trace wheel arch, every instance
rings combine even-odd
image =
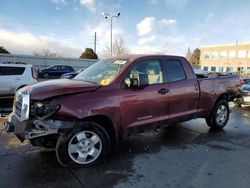
[[[217,102],[221,100],[225,100],[225,101],[229,102],[229,97],[230,99],[229,94],[225,93],[224,93],[220,95],[219,95],[216,101],[215,102],[214,106],[215,106]]]
[[[22,85],[18,87],[17,87],[16,91],[23,87],[28,86],[26,85]]]
[[[228,102],[229,102],[229,95],[227,93],[223,93],[219,95],[215,101],[213,105],[211,105],[211,106],[207,112],[207,115],[204,117],[209,117],[213,111],[213,110],[216,106],[218,102],[219,101],[224,100]]]
[[[112,146],[116,146],[118,143],[119,136],[118,133],[117,128],[111,118],[105,115],[94,115],[82,119],[81,121],[85,121],[92,122],[99,124],[101,126],[106,130],[110,137],[111,144]]]

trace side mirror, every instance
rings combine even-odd
[[[130,81],[130,85],[128,85],[128,87],[137,88],[144,88],[149,85],[148,76],[147,74],[139,73],[133,78],[129,79]],[[126,80],[125,81],[126,83]]]

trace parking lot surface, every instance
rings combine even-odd
[[[27,142],[21,144],[13,134],[8,134],[1,130],[0,140],[0,187],[105,187],[197,187],[249,187],[250,183],[250,107],[244,107],[242,108],[233,108],[228,125],[221,131],[213,131],[207,127],[203,119],[194,120],[168,127],[164,129],[143,133],[127,138],[121,142],[109,161],[104,164],[98,166],[81,169],[63,168],[57,163],[56,156],[54,151],[33,147]],[[1,119],[0,128],[2,130],[4,119]]]

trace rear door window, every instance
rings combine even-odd
[[[186,79],[186,75],[184,69],[180,60],[178,60],[172,59],[174,60],[169,59],[164,61],[164,65],[165,71],[164,70],[165,76],[165,77],[167,80],[167,82],[172,82],[177,81],[184,80]]]
[[[0,67],[0,76],[13,75],[22,75],[24,73],[25,69],[25,67]]]
[[[60,70],[66,70],[68,68],[64,66],[62,66],[61,65]]]

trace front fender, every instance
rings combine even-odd
[[[113,94],[114,92],[92,92],[87,93],[79,94],[69,96],[65,96],[60,98],[56,98],[52,101],[55,105],[59,104],[60,105],[60,109],[57,113],[53,115],[52,119],[58,119],[70,121],[71,120],[81,120],[85,119],[89,117],[100,116],[104,116],[109,117],[119,130],[121,129],[120,104],[119,106],[120,101],[118,96],[114,96]]]

